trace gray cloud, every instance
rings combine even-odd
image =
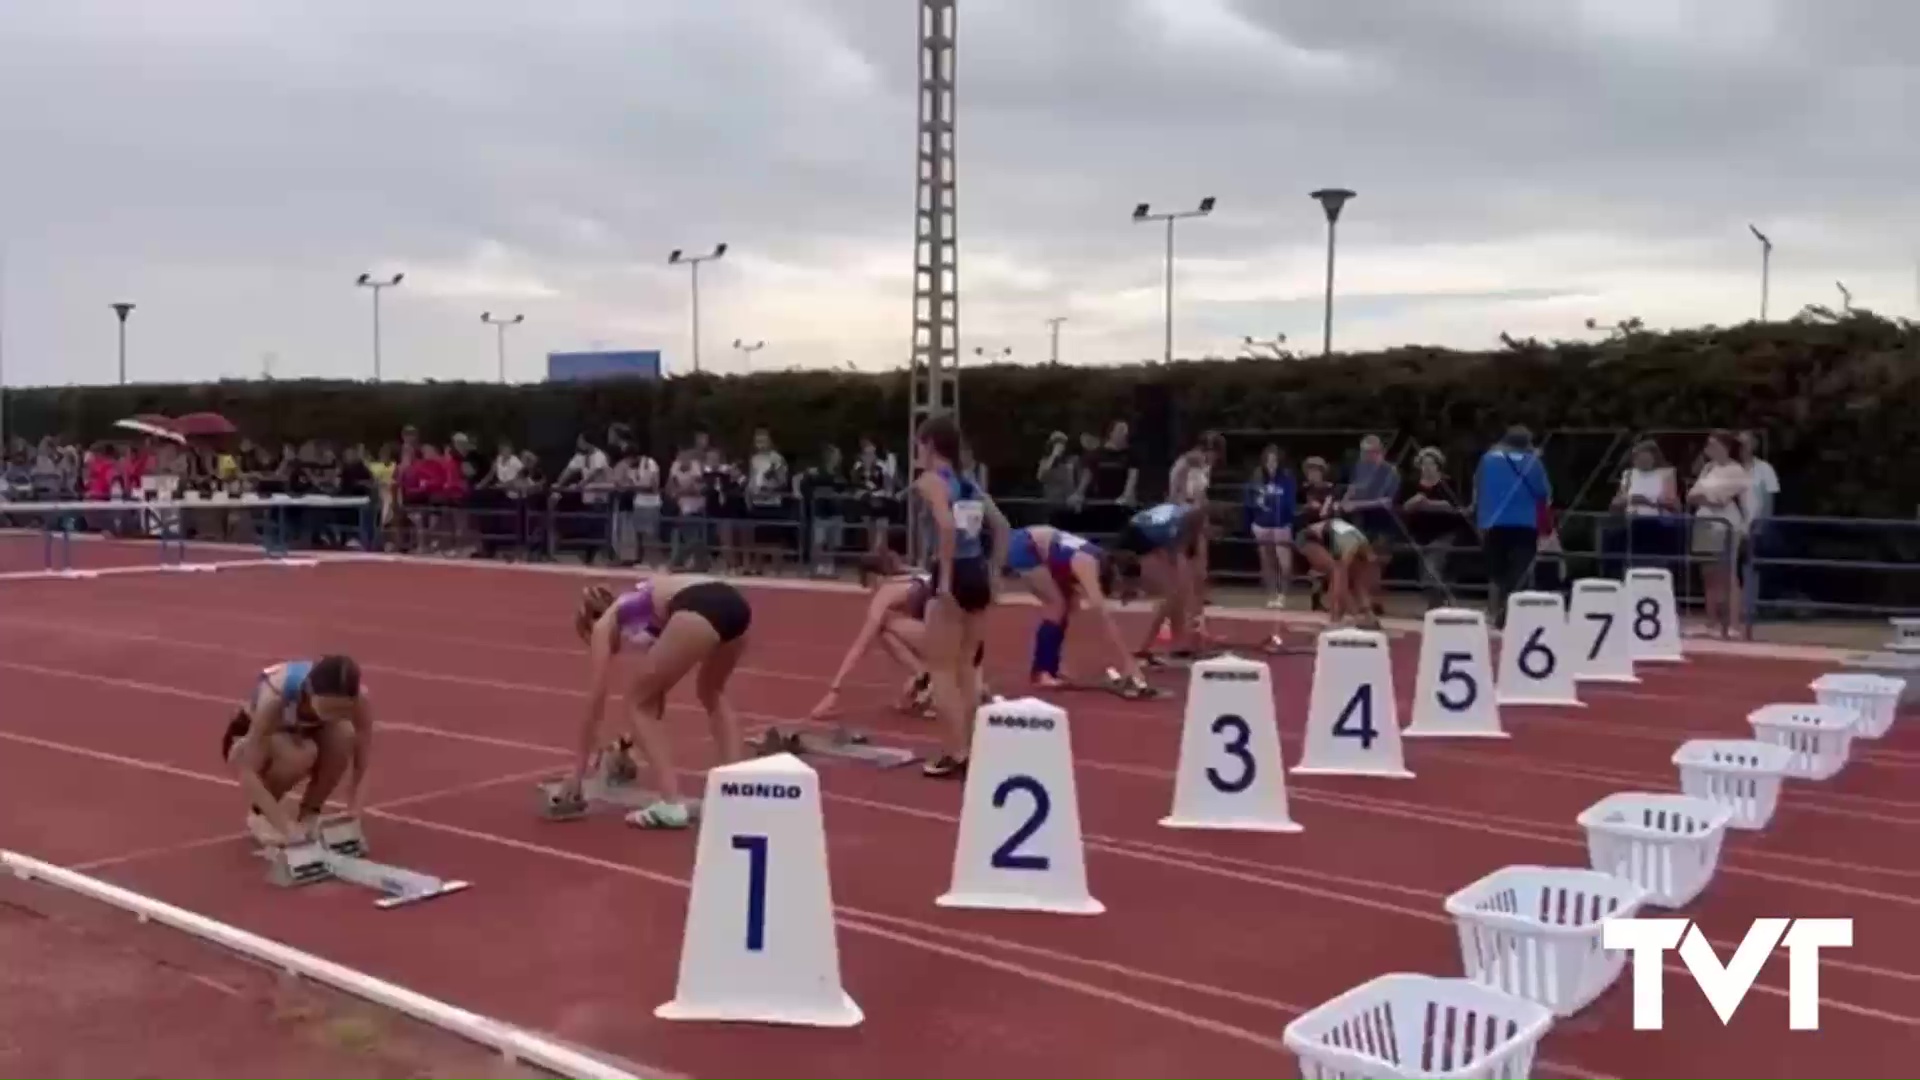
[[[173,0],[164,20],[108,0],[70,0],[0,9],[0,227],[9,383],[104,381],[112,375],[112,299],[135,299],[131,369],[143,379],[254,375],[271,352],[277,374],[364,375],[369,364],[367,296],[350,283],[361,270],[406,270],[385,308],[389,373],[409,377],[488,376],[492,343],[480,310],[525,311],[511,339],[517,376],[537,378],[545,350],[604,345],[663,348],[672,367],[688,361],[685,272],[664,265],[666,250],[729,241],[734,252],[703,275],[706,362],[726,369],[734,336],[769,340],[761,365],[899,364],[907,344],[916,11],[903,0],[710,0],[697,4],[316,1]],[[1171,206],[1218,195],[1216,217],[1180,226],[1178,338],[1182,353],[1230,352],[1245,333],[1316,341],[1324,228],[1305,192],[1332,183],[1362,192],[1343,221],[1337,340],[1357,348],[1412,340],[1484,347],[1499,333],[1580,336],[1584,319],[1639,315],[1656,325],[1742,319],[1757,304],[1757,255],[1743,225],[1755,219],[1776,238],[1775,312],[1833,299],[1838,277],[1868,306],[1910,313],[1914,300],[1920,115],[1920,6],[1858,0],[1387,0],[1349,6],[1244,0],[962,0],[960,157],[964,341],[1043,357],[1048,315],[1068,315],[1063,350],[1079,361],[1146,357],[1159,352],[1161,235],[1125,220],[1135,201]]]

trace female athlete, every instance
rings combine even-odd
[[[932,567],[934,595],[927,609],[922,656],[927,666],[935,711],[945,727],[944,754],[922,767],[928,777],[946,777],[964,774],[970,745],[973,705],[980,700],[978,669],[971,660],[983,649],[985,614],[997,597],[998,575],[1009,527],[999,509],[974,480],[957,469],[963,442],[958,427],[950,417],[934,416],[921,423],[916,448],[923,470],[913,483],[930,516],[935,545]]]
[[[1119,659],[1123,680],[1118,689],[1124,697],[1141,698],[1153,695],[1105,602],[1113,577],[1113,566],[1098,547],[1074,534],[1046,526],[1034,526],[1013,531],[1009,540],[1006,566],[1023,580],[1042,605],[1041,621],[1035,632],[1031,673],[1034,684],[1046,689],[1063,686],[1060,671],[1064,641],[1076,597],[1097,614]]]
[[[1306,525],[1298,534],[1298,548],[1311,567],[1325,577],[1328,615],[1333,626],[1356,624],[1365,629],[1378,629],[1379,621],[1374,612],[1380,566],[1373,547],[1358,527],[1338,518],[1325,518]]]
[[[1136,563],[1146,588],[1158,598],[1141,647],[1135,655],[1151,663],[1151,648],[1163,623],[1172,627],[1174,657],[1191,657],[1197,613],[1199,550],[1204,542],[1206,515],[1201,508],[1165,503],[1136,512],[1116,539],[1117,554]]]
[[[264,845],[294,844],[308,838],[311,826],[352,764],[352,778],[347,789],[348,813],[359,815],[372,745],[372,713],[357,663],[349,657],[334,654],[315,661],[287,661],[261,671],[247,703],[231,719],[221,739],[222,756],[234,770],[248,802],[247,828]],[[305,789],[296,805],[290,794],[304,781]]]
[[[633,736],[654,772],[660,799],[627,815],[626,821],[639,828],[682,829],[692,820],[673,761],[671,741],[663,722],[667,694],[696,667],[696,694],[708,717],[721,765],[741,760],[744,754],[740,724],[723,691],[746,648],[752,617],[750,604],[738,590],[724,582],[695,576],[657,575],[619,596],[603,585],[584,589],[576,613],[575,630],[588,645],[591,661],[589,697],[572,774],[555,795],[555,803],[584,809],[583,777],[598,746],[615,655],[629,645],[639,653],[639,664],[627,688]]]

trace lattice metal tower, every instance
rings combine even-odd
[[[913,327],[908,455],[913,454],[914,434],[923,418],[947,412],[959,417],[957,253],[956,240],[954,113],[955,95],[955,0],[920,0],[918,73],[917,182],[915,221]],[[917,561],[924,555],[923,516],[916,502],[909,499],[908,552]]]

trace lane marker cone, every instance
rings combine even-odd
[[[675,997],[654,1011],[662,1019],[748,1022],[843,1028],[861,1024],[864,1014],[842,986],[817,773],[797,757],[783,753],[713,769],[708,773]]]

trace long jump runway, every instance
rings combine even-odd
[[[1820,664],[1718,655],[1648,672],[1630,689],[1582,687],[1589,709],[1505,709],[1511,739],[1495,744],[1408,742],[1409,781],[1289,777],[1297,836],[1201,834],[1163,830],[1180,736],[1180,697],[1137,704],[1085,693],[1058,698],[1072,715],[1089,880],[1108,912],[1092,919],[936,909],[949,878],[962,785],[847,763],[819,764],[845,986],[867,1011],[864,1026],[841,1031],[666,1023],[652,1009],[672,997],[696,835],[637,832],[611,817],[561,824],[537,816],[531,781],[562,769],[584,704],[585,657],[569,626],[581,576],[426,563],[364,563],[216,574],[9,582],[0,595],[0,845],[86,872],[437,997],[574,1043],[692,1075],[917,1076],[1273,1076],[1293,1071],[1280,1031],[1297,1014],[1385,971],[1459,974],[1458,939],[1440,904],[1447,894],[1506,864],[1586,865],[1578,812],[1612,791],[1675,789],[1671,752],[1689,736],[1745,736],[1745,713],[1766,702],[1805,700]],[[1667,977],[1667,1031],[1632,1031],[1629,977],[1547,1037],[1537,1075],[1908,1076],[1920,1044],[1920,735],[1898,725],[1828,784],[1789,783],[1772,827],[1730,836],[1716,881],[1684,914],[1696,919],[1726,959],[1756,916],[1855,918],[1855,947],[1823,952],[1821,1032],[1788,1032],[1786,956],[1775,956],[1728,1028],[1675,962]],[[338,650],[360,659],[378,711],[367,829],[381,859],[476,883],[461,895],[384,912],[347,884],[275,889],[242,836],[242,802],[215,751],[219,730],[263,665]],[[846,590],[752,587],[755,641],[731,690],[748,723],[793,722],[819,697],[865,606]],[[885,709],[901,678],[875,657],[845,694],[853,718],[883,742],[931,748],[932,725]],[[1021,685],[1034,609],[996,609],[988,672],[998,688]],[[1289,761],[1304,718],[1311,658],[1272,661]],[[680,698],[671,715],[691,794],[712,748],[701,713]],[[1394,644],[1402,716],[1413,685],[1414,642]],[[1095,664],[1097,640],[1077,634],[1069,653]]]

